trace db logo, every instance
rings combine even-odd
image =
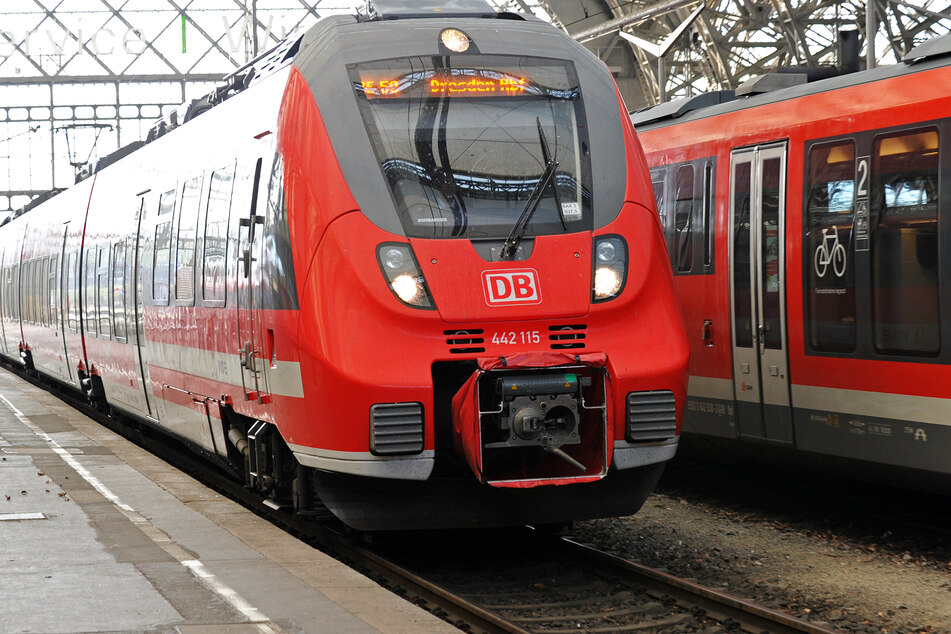
[[[520,270],[484,271],[482,275],[486,302],[491,306],[513,305],[520,304],[541,304],[541,297],[537,272],[533,269],[522,269]]]

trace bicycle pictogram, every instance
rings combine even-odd
[[[839,241],[837,225],[822,229],[822,242],[815,252],[814,263],[815,271],[818,277],[824,277],[831,262],[836,277],[843,277],[846,271],[847,255],[845,247]]]

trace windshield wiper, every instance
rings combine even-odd
[[[542,152],[542,156],[546,165],[510,233],[504,242],[499,253],[500,259],[509,259],[514,257],[529,222],[540,204],[544,192],[553,181],[556,170],[559,164],[549,153],[549,148],[546,137],[539,119],[536,116],[536,120]],[[557,186],[554,191],[556,205],[559,211]],[[564,225],[564,217],[561,221]]]

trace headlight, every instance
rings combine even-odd
[[[398,275],[391,283],[392,289],[395,293],[404,303],[416,305],[424,298],[425,292],[421,278],[413,276],[406,273]]]
[[[381,270],[392,293],[403,303],[412,307],[431,310],[435,308],[430,292],[409,244],[385,243],[379,246],[377,252],[378,259]]]
[[[607,267],[598,267],[595,272],[594,290],[596,299],[604,299],[616,295],[620,289],[622,284],[622,279],[615,270]]]
[[[440,34],[440,43],[452,52],[463,53],[469,49],[471,43],[471,39],[467,34],[457,29],[449,28],[443,30]]]
[[[406,256],[405,249],[397,247],[392,246],[381,248],[381,255],[380,259],[384,267],[388,270],[395,271],[404,268],[406,263]]]
[[[625,285],[627,269],[627,255],[626,242],[619,236],[599,236],[594,239],[593,248],[594,256],[593,260],[592,289],[592,302],[602,302],[610,300],[618,296]]]

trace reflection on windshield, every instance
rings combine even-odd
[[[369,136],[408,235],[424,237],[506,238],[546,167],[539,144],[539,124],[550,141],[552,156],[559,164],[552,187],[547,187],[526,231],[527,235],[583,230],[591,226],[589,171],[580,94],[572,67],[562,62],[483,56],[465,56],[467,69],[434,68],[447,58],[394,60],[356,66],[350,70]]]

